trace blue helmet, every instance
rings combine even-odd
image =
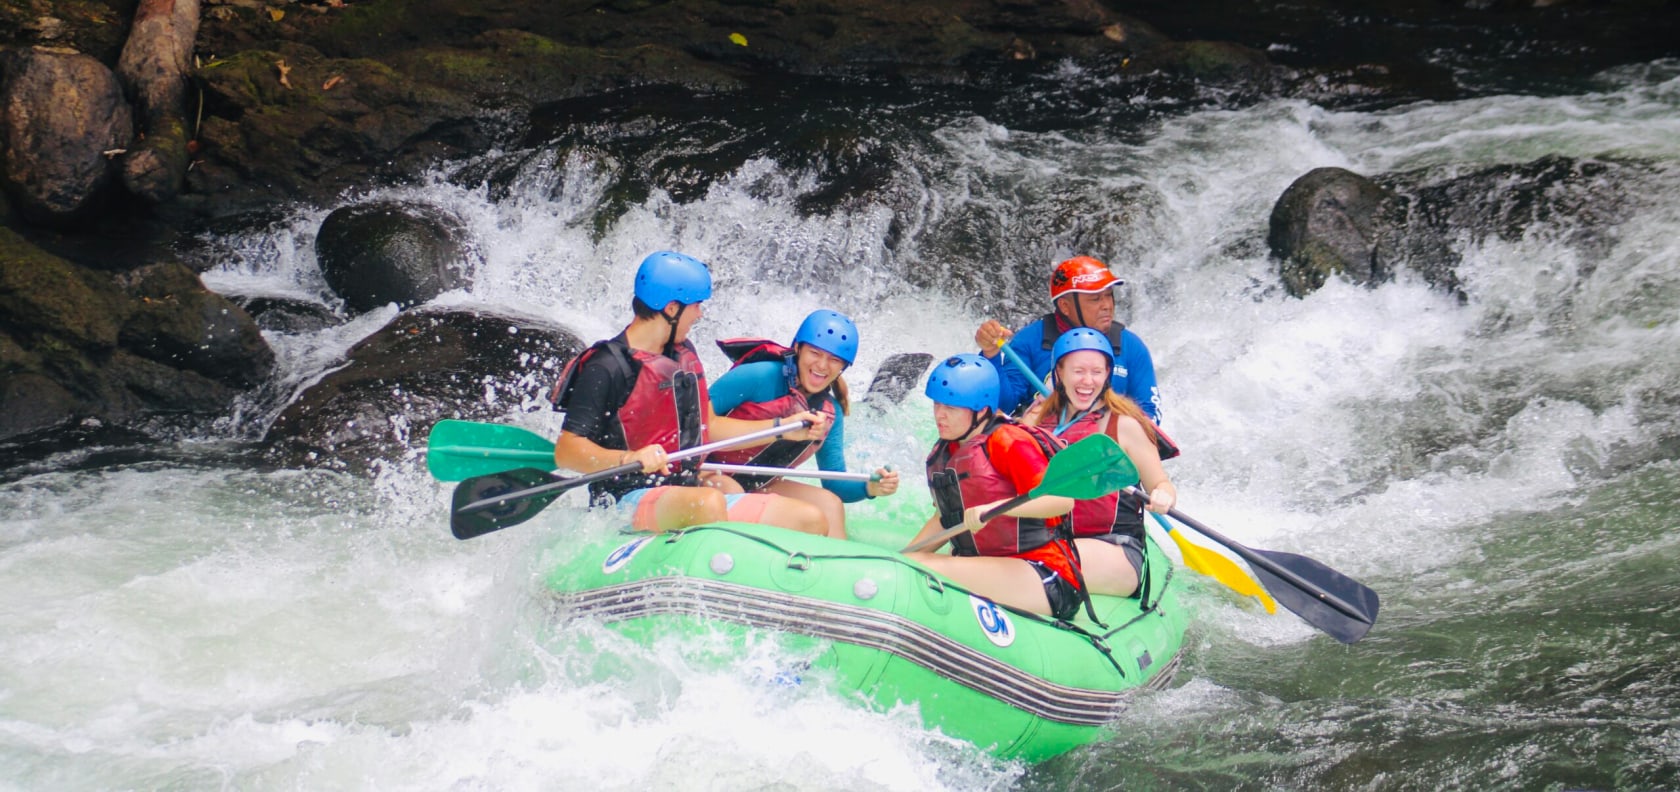
[[[935,367],[929,376],[924,393],[936,403],[979,411],[989,408],[995,409],[998,405],[1000,388],[998,374],[993,365],[977,354],[968,353],[950,357]]]
[[[634,296],[650,308],[660,312],[671,300],[687,306],[710,298],[712,289],[711,275],[706,265],[694,257],[672,251],[659,251],[649,255],[641,262],[634,281]]]
[[[808,315],[797,330],[793,340],[794,345],[805,343],[827,352],[842,360],[848,366],[856,360],[859,342],[859,335],[855,323],[846,316],[831,310],[817,310]]]
[[[1064,332],[1055,342],[1051,351],[1052,367],[1056,366],[1065,355],[1082,350],[1094,350],[1103,354],[1108,360],[1109,366],[1113,366],[1114,350],[1106,335],[1092,328],[1081,327]]]

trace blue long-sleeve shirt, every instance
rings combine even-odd
[[[710,400],[717,415],[724,415],[744,403],[771,401],[788,393],[790,377],[786,364],[774,361],[764,361],[737,366],[709,385]],[[837,409],[833,422],[815,457],[819,469],[825,471],[846,471],[844,425],[845,415]],[[868,498],[867,482],[824,479],[821,485],[848,503]]]
[[[1123,327],[1111,377],[1111,387],[1117,393],[1130,397],[1157,424],[1161,423],[1160,397],[1152,356],[1141,338],[1127,328]],[[1015,413],[1038,393],[1033,384],[1001,351],[988,359],[998,370],[1000,377],[1000,408],[1007,412]],[[1008,344],[1032,369],[1040,382],[1044,382],[1052,367],[1051,351],[1044,346],[1046,318],[1031,323],[1014,335]]]

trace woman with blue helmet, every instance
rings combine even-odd
[[[764,341],[719,342],[728,351],[731,345],[750,346],[712,387],[713,405],[721,415],[749,420],[786,419],[806,410],[827,416],[831,420],[826,435],[814,440],[778,440],[764,447],[721,452],[712,458],[719,462],[770,467],[796,467],[815,456],[821,471],[846,471],[844,424],[849,411],[849,391],[841,372],[857,360],[859,332],[853,320],[833,310],[817,310],[803,320],[788,347]],[[811,503],[821,509],[829,521],[829,536],[846,537],[843,504],[895,493],[899,483],[898,473],[884,468],[874,471],[878,479],[867,482],[827,480],[819,487],[779,478],[736,476],[747,490],[771,492]]]
[[[1000,604],[1058,618],[1071,618],[1083,600],[1077,558],[1061,530],[1061,520],[1075,505],[1071,498],[1049,496],[1034,498],[982,524],[982,513],[1038,486],[1058,442],[1045,431],[1016,423],[998,410],[999,380],[996,369],[980,355],[964,354],[946,359],[932,370],[924,392],[931,399],[939,437],[927,461],[927,476],[939,512],[930,518],[915,541],[920,543],[948,527],[967,526],[969,533],[956,535],[950,556],[928,551],[907,554],[911,559],[942,574],[967,589]]]
[[[1052,348],[1051,393],[1028,409],[1021,421],[1051,429],[1067,444],[1102,431],[1117,441],[1136,467],[1148,497],[1146,502],[1124,491],[1078,502],[1071,515],[1071,526],[1086,585],[1091,593],[1129,596],[1137,590],[1144,560],[1144,507],[1161,514],[1173,508],[1177,491],[1161,464],[1163,456],[1177,453],[1135,401],[1112,390],[1110,374],[1115,353],[1106,335],[1089,328],[1076,328],[1061,335]]]
[[[730,477],[698,470],[700,459],[690,459],[674,469],[666,457],[672,452],[769,428],[773,421],[750,421],[716,416],[710,401],[704,369],[688,334],[702,315],[701,303],[712,296],[711,273],[703,262],[682,253],[659,251],[644,258],[634,278],[633,319],[619,335],[590,346],[567,366],[549,399],[566,415],[555,449],[556,466],[587,474],[640,461],[643,475],[622,476],[590,484],[597,503],[611,503],[631,513],[631,523],[637,530],[664,531],[727,519],[765,523],[811,533],[826,533],[826,517],[813,505],[768,493],[748,494]],[[807,440],[821,437],[826,418],[803,412],[793,418],[813,420],[812,427],[792,430],[782,436]]]

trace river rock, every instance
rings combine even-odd
[[[314,332],[345,323],[344,318],[325,305],[315,302],[283,297],[243,296],[234,300],[252,316],[258,327],[264,331],[289,335]]]
[[[1312,170],[1290,185],[1275,204],[1270,217],[1268,241],[1274,254],[1281,260],[1280,273],[1290,294],[1301,297],[1319,289],[1332,275],[1340,275],[1357,284],[1373,285],[1389,278],[1386,263],[1379,259],[1378,249],[1384,229],[1386,205],[1394,198],[1390,192],[1365,177],[1342,168],[1325,167]]]
[[[113,72],[94,58],[71,51],[35,48],[0,51],[0,154],[0,186],[10,195],[17,211],[36,223],[66,226],[83,216],[111,191],[117,174],[110,158],[132,144],[132,113]]]
[[[465,285],[468,257],[463,225],[437,208],[411,203],[377,202],[339,208],[328,215],[320,227],[316,244],[317,256],[324,279],[353,312],[364,312],[393,302],[405,308],[428,301],[445,291]]]
[[[1463,232],[1474,243],[1491,237],[1515,243],[1542,228],[1558,242],[1582,251],[1580,275],[1587,276],[1617,241],[1620,222],[1631,213],[1633,203],[1645,194],[1643,184],[1653,171],[1649,165],[1638,162],[1573,158],[1551,154],[1530,162],[1494,166],[1440,180],[1431,179],[1428,172],[1395,175],[1392,188],[1417,207],[1405,219],[1408,229],[1430,228],[1438,237]]]
[[[573,334],[556,326],[486,314],[422,309],[404,313],[348,351],[345,365],[310,387],[281,413],[264,437],[275,455],[286,463],[366,470],[385,460],[411,454],[439,419],[496,420],[510,413],[547,407],[541,399],[558,375],[561,362],[576,355],[583,347]]]
[[[128,424],[160,415],[209,417],[224,414],[242,390],[266,377],[273,363],[272,353],[244,311],[204,288],[198,277],[181,265],[160,265],[119,275],[87,268],[49,254],[8,229],[0,228],[0,411],[0,440],[89,418],[105,424]]]
[[[276,360],[255,322],[245,310],[232,301],[205,288],[195,273],[179,263],[150,265],[124,274],[120,280],[137,303],[119,335],[124,346],[143,357],[197,373],[239,389],[250,388],[264,381],[271,372]]]

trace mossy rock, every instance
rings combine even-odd
[[[128,310],[120,291],[108,276],[91,272],[41,250],[13,231],[0,226],[0,328],[9,328],[26,340],[50,335],[63,337],[75,344],[96,348],[110,348],[117,344],[119,330]]]

